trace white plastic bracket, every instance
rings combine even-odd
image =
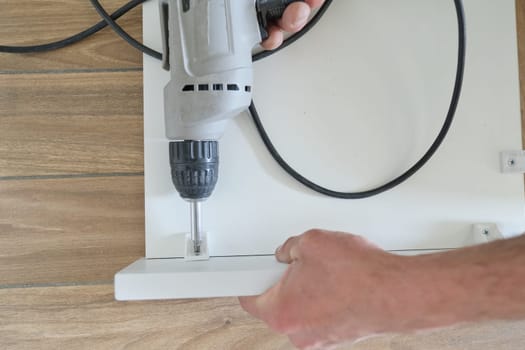
[[[503,173],[525,173],[525,151],[506,151],[500,153],[501,171]]]
[[[497,240],[504,239],[504,237],[496,224],[490,223],[486,223],[482,224],[474,224],[472,230],[475,237],[479,237],[487,242],[492,242]]]
[[[207,238],[207,233],[201,233],[201,249],[199,254],[196,254],[194,250],[193,240],[191,238],[191,234],[187,233],[185,240],[185,251],[184,260],[189,262],[192,261],[196,261],[209,260],[209,254]]]

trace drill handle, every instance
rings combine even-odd
[[[256,0],[256,4],[257,14],[259,25],[261,33],[261,37],[263,41],[269,37],[268,26],[273,23],[281,19],[287,6],[294,2],[298,2],[299,1],[303,2],[305,0]]]

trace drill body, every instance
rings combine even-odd
[[[169,69],[171,73],[171,80],[165,89],[165,117],[166,134],[169,140],[218,140],[224,132],[228,121],[246,109],[251,102],[251,87],[253,83],[253,73],[251,51],[262,40],[258,23],[255,0],[162,0],[162,18],[166,19],[163,32],[164,53],[163,60],[164,68]]]
[[[191,203],[191,231],[195,254],[200,252],[200,203],[211,195],[218,179],[219,156],[218,151],[218,140],[222,136],[229,121],[247,109],[251,103],[253,82],[252,51],[268,35],[266,30],[268,23],[281,17],[290,0],[160,0],[160,9],[163,43],[163,67],[170,71],[171,79],[164,91],[166,136],[170,141],[170,160],[172,180],[180,196]]]

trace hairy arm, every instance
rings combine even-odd
[[[289,239],[276,253],[277,260],[291,265],[280,281],[263,295],[256,297],[241,298],[241,305],[251,314],[265,321],[272,329],[289,336],[293,344],[300,348],[315,348],[354,340],[376,334],[395,332],[404,333],[425,329],[443,327],[462,322],[474,322],[497,319],[514,319],[525,318],[525,236],[447,252],[417,256],[400,256],[391,254],[372,245],[362,238],[353,235],[316,230],[312,230],[300,236]]]
[[[463,321],[482,321],[496,319],[514,319],[525,318],[525,236],[512,239],[498,241],[483,245],[466,248],[439,254],[412,257],[413,264],[419,265],[421,284],[431,286],[427,299],[426,307],[436,320],[432,321],[431,317],[421,325],[436,326],[444,326]],[[417,329],[418,323],[408,327]]]

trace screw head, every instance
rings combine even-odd
[[[490,232],[488,229],[485,229],[481,232],[485,235],[488,236]]]
[[[508,162],[508,166],[510,167],[514,167],[516,164],[516,160],[514,159],[509,159]]]

